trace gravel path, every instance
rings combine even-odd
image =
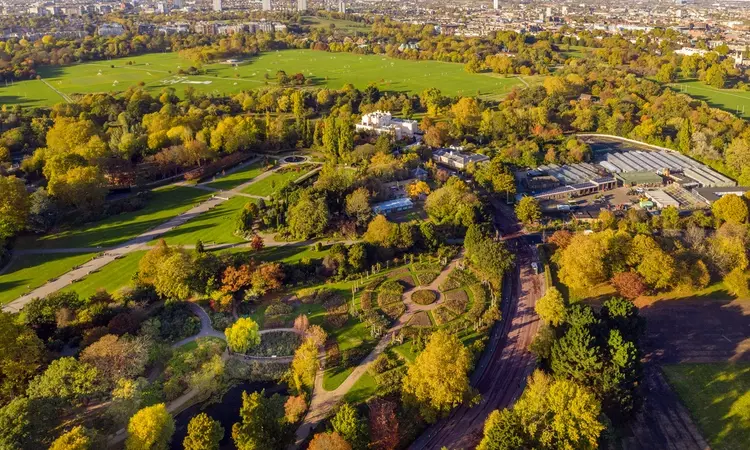
[[[438,302],[428,305],[419,305],[411,301],[411,295],[415,290],[428,289],[438,291],[438,287],[448,276],[463,256],[463,251],[441,271],[440,275],[427,286],[416,287],[405,291],[402,295],[402,300],[406,306],[406,310],[391,327],[375,347],[353,371],[339,387],[332,391],[325,390],[323,386],[323,361],[326,355],[321,351],[319,355],[320,364],[315,379],[315,383],[309,411],[296,432],[296,441],[297,447],[306,440],[310,433],[323,420],[331,414],[334,409],[343,399],[345,395],[368,369],[370,364],[381,354],[385,351],[396,333],[408,323],[415,313],[433,309],[439,306]]]

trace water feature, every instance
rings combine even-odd
[[[183,441],[187,433],[187,427],[190,419],[201,412],[205,412],[213,419],[219,421],[224,428],[225,433],[220,445],[220,450],[232,450],[236,448],[231,437],[232,424],[241,421],[239,412],[242,405],[242,392],[247,391],[248,393],[265,390],[266,395],[270,396],[274,394],[287,395],[287,385],[269,381],[267,382],[247,382],[236,385],[227,391],[223,396],[221,402],[217,402],[206,405],[205,403],[194,405],[179,414],[175,417],[176,429],[171,444],[171,450],[183,450]]]

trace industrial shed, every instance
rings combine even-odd
[[[654,204],[657,208],[662,209],[671,206],[676,208],[680,208],[680,202],[678,201],[662,190],[654,190],[645,192],[646,197],[650,199]]]

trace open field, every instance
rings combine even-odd
[[[41,237],[27,236],[20,238],[17,247],[21,249],[84,248],[103,247],[112,247],[123,243],[188,210],[198,203],[210,197],[211,193],[191,188],[175,186],[156,189],[144,208],[136,211],[115,215],[99,221]]]
[[[257,182],[250,185],[242,191],[242,192],[247,194],[268,197],[272,195],[288,184],[304,175],[304,172],[299,172],[292,170],[275,173]]]
[[[712,364],[691,364],[665,365],[663,369],[669,381],[687,407],[713,449],[735,450],[746,449],[750,440],[750,363],[714,363]]]
[[[148,91],[155,93],[166,87],[174,87],[179,95],[188,86],[192,86],[196,91],[219,95],[230,94],[275,84],[276,71],[283,70],[290,74],[301,72],[314,81],[314,86],[324,86],[337,89],[348,83],[362,89],[373,82],[382,90],[404,92],[420,92],[429,87],[436,87],[447,95],[480,95],[494,97],[505,95],[515,86],[523,83],[516,77],[504,77],[492,74],[471,74],[464,71],[462,64],[433,61],[411,61],[392,59],[377,55],[360,55],[348,53],[333,53],[309,50],[286,50],[263,54],[235,67],[225,64],[208,64],[203,66],[204,75],[177,75],[179,70],[189,68],[193,63],[180,57],[177,52],[152,54],[59,67],[42,67],[38,71],[42,79],[17,82],[12,85],[0,87],[0,103],[33,106],[48,106],[65,101],[64,95],[109,92],[121,92],[143,81]]]
[[[235,196],[224,202],[215,208],[202,214],[164,234],[162,238],[170,245],[193,245],[200,239],[206,244],[214,244],[237,243],[245,241],[234,234],[237,216],[246,203],[255,201],[249,197]]]
[[[683,80],[669,85],[677,91],[682,92],[707,103],[711,106],[731,112],[745,118],[750,118],[750,92],[733,89],[718,89],[707,85],[700,81],[694,80]]]
[[[127,254],[123,258],[116,260],[105,266],[100,270],[71,285],[69,288],[63,289],[64,292],[76,292],[82,298],[88,298],[101,289],[103,289],[110,293],[116,292],[117,290],[130,284],[132,278],[138,270],[138,265],[140,260],[147,251],[138,251]]]
[[[24,255],[12,262],[0,276],[0,304],[4,304],[16,299],[27,291],[38,287],[44,284],[49,280],[57,277],[69,271],[73,267],[81,264],[94,257],[93,253],[67,253],[63,254],[46,254]]]
[[[266,166],[263,161],[258,161],[242,169],[223,177],[218,177],[216,180],[206,184],[207,187],[224,190],[230,190],[253,179],[262,173],[263,173]]]

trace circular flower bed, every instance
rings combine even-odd
[[[435,291],[427,289],[419,290],[412,293],[411,300],[416,303],[422,305],[428,305],[434,303],[437,299],[437,295]]]

